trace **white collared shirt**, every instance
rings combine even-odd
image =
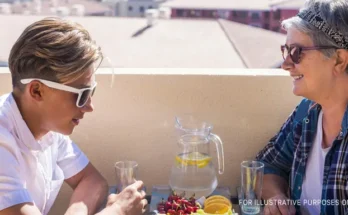
[[[31,202],[37,206],[42,214],[46,215],[49,211],[53,204],[64,180],[75,175],[85,168],[89,161],[82,151],[72,142],[68,136],[53,132],[49,132],[38,141],[36,141],[26,124],[21,115],[12,94],[8,94],[0,97],[0,211],[6,208],[22,203]]]

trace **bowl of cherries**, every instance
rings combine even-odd
[[[197,211],[198,210],[202,208],[201,206],[196,200],[194,195],[188,198],[185,198],[185,193],[179,195],[172,191],[171,195],[168,196],[167,200],[163,199],[157,204],[157,206],[158,214],[175,215],[189,215],[192,213],[196,213]]]

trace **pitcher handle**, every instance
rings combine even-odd
[[[221,140],[220,137],[215,134],[212,134],[211,132],[210,137],[209,135],[211,141],[215,142],[217,152],[218,164],[219,170],[219,174],[223,174],[224,170],[224,154],[223,145]]]

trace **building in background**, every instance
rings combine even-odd
[[[146,10],[151,9],[159,9],[160,5],[165,2],[167,1],[165,0],[104,0],[101,2],[105,3],[114,8],[114,10],[115,16],[124,17],[144,17],[146,13]]]
[[[277,32],[281,32],[280,20],[293,16],[296,14],[301,6],[304,4],[304,0],[279,0],[275,1],[265,0],[191,0],[172,0],[166,2],[161,5],[163,7],[167,7],[171,9],[171,18],[202,19],[224,19],[265,29]]]
[[[8,0],[8,3],[0,3],[0,14],[13,14],[30,15],[61,16],[113,16],[114,12],[113,8],[103,3],[91,0],[29,0],[31,1]],[[1,2],[6,0],[0,0]]]
[[[212,0],[0,0],[0,14],[23,14],[27,15],[31,14],[44,15],[61,15],[65,16],[69,15],[78,16],[107,16],[130,17],[146,17],[146,11],[156,9],[164,11],[172,18],[201,19],[224,19],[261,28],[278,32],[282,32],[280,24],[281,20],[295,15],[300,7],[304,4],[304,0]]]
[[[271,7],[273,18],[271,22],[270,23],[271,29],[275,30],[276,31],[285,33],[283,32],[281,28],[279,20],[283,20],[291,17],[296,15],[299,11],[299,10],[304,4],[304,0],[286,0],[280,2],[274,3],[270,5]]]
[[[0,67],[8,67],[8,63],[5,61],[0,60]]]

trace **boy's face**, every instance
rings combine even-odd
[[[55,89],[45,86],[45,93],[39,107],[40,109],[40,114],[42,114],[41,123],[42,129],[48,131],[52,131],[64,134],[65,135],[69,135],[73,132],[74,128],[78,125],[84,116],[85,112],[92,112],[94,108],[90,97],[84,106],[80,108],[76,106],[76,102],[79,94]],[[94,68],[92,65],[85,74],[85,75],[73,82],[67,85],[79,89],[91,87],[95,82]]]

